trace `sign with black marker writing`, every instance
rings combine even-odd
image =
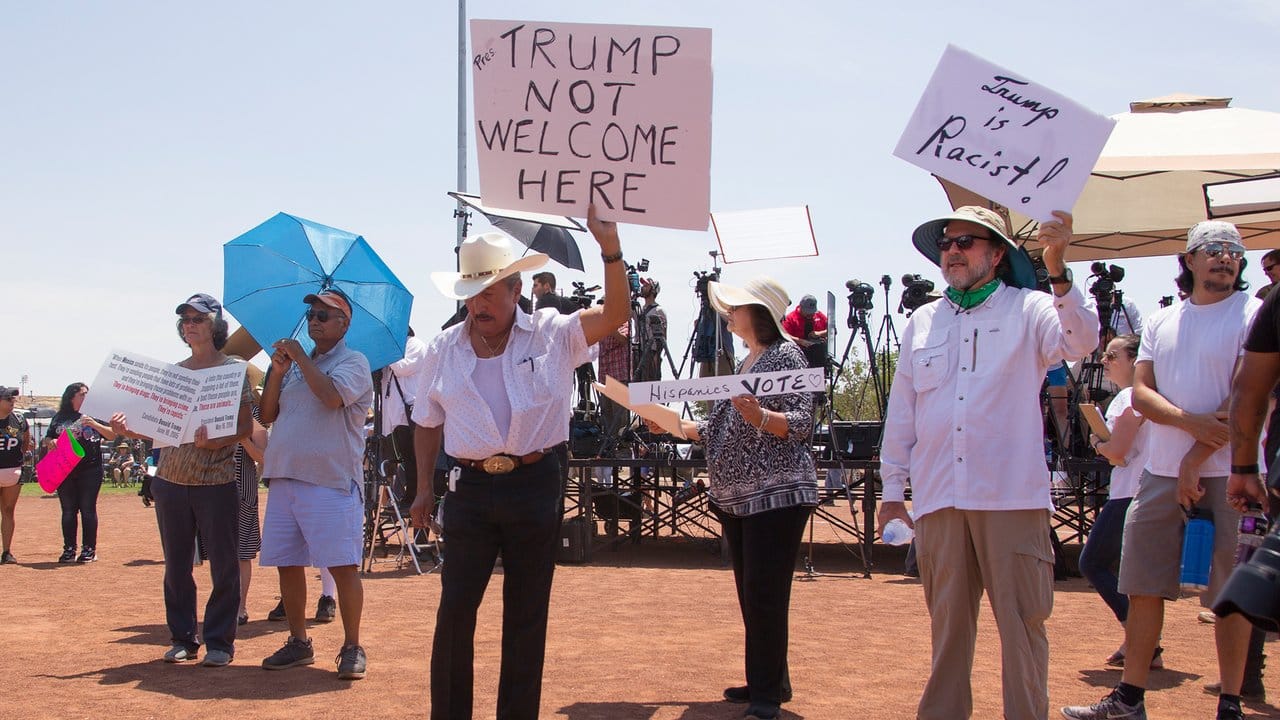
[[[804,369],[654,382],[632,382],[629,386],[631,404],[636,405],[648,403],[689,402],[727,399],[742,394],[750,394],[758,397],[803,392],[821,392],[826,388],[823,368],[806,368]]]
[[[1053,220],[1052,210],[1070,211],[1083,188],[1116,122],[1092,111],[1059,94],[955,46],[949,44],[895,149],[894,155],[987,198],[1039,221]]]
[[[602,220],[704,231],[709,223],[711,95],[711,30],[705,29],[484,20],[471,20],[474,122],[482,197],[489,206],[584,217],[593,201]]]

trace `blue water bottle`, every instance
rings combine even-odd
[[[1211,512],[1206,509],[1194,508],[1189,515],[1184,534],[1180,573],[1181,588],[1185,591],[1198,591],[1207,589],[1214,543],[1214,526]]]

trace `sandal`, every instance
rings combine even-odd
[[[1125,659],[1125,654],[1118,650],[1106,659],[1106,665],[1114,667],[1124,667]],[[1157,646],[1154,652],[1150,665],[1150,669],[1163,669],[1164,666],[1162,657],[1163,647]]]

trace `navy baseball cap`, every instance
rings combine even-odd
[[[189,308],[202,313],[221,313],[222,309],[222,305],[217,299],[210,295],[203,293],[197,293],[186,300],[176,308],[176,314],[182,314],[185,308]]]

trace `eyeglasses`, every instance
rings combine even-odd
[[[961,250],[966,250],[971,248],[977,240],[987,240],[987,237],[966,234],[952,238],[944,235],[938,238],[936,242],[938,247],[941,251],[945,251],[949,250],[953,243]]]
[[[306,314],[308,321],[313,320],[317,320],[322,323],[328,322],[331,318],[344,317],[346,316],[342,313],[332,312],[328,310],[308,310]]]
[[[184,316],[180,318],[179,323],[181,325],[201,325],[208,321],[208,317],[204,315],[197,315],[195,316]]]
[[[1203,251],[1206,256],[1210,258],[1217,258],[1225,252],[1230,259],[1237,261],[1241,260],[1244,256],[1245,251],[1242,246],[1231,244],[1226,244],[1218,242],[1212,242],[1204,245],[1197,249],[1197,251]]]

